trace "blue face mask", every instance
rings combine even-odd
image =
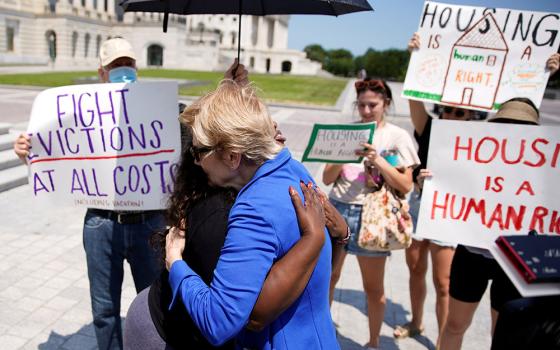
[[[109,70],[109,82],[114,83],[131,83],[137,81],[137,74],[135,68],[124,66]]]

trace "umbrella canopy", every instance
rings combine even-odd
[[[125,0],[120,3],[126,12],[155,12],[181,14],[240,14],[261,16],[274,14],[278,15],[301,14],[316,14],[336,16],[349,13],[374,10],[366,0],[248,0],[236,1],[234,0]]]
[[[336,16],[349,13],[364,11],[373,11],[373,9],[366,0],[237,0],[124,0],[120,3],[125,12],[157,12],[164,13],[163,27],[163,31],[167,32],[168,17],[169,13],[178,14],[239,14],[238,47],[237,57],[239,62],[241,37],[241,14],[258,16],[273,15],[308,14],[325,15]]]

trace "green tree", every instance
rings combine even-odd
[[[314,61],[319,62],[324,66],[327,55],[326,51],[321,45],[317,44],[310,44],[305,47],[303,51],[306,52],[307,58]]]
[[[403,81],[405,77],[408,65],[409,58],[409,54],[407,50],[391,49],[379,51],[369,48],[363,56],[359,56],[359,61],[367,71],[369,76],[393,80]]]
[[[353,56],[351,52],[345,49],[336,49],[327,51],[327,58],[324,67],[327,71],[333,74],[343,76],[350,76],[354,71],[354,63]]]

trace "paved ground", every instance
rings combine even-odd
[[[0,349],[95,349],[85,260],[81,234],[84,210],[74,208],[40,207],[35,205],[27,185],[0,194],[0,219],[2,223],[0,230]],[[425,315],[425,336],[396,342],[392,336],[393,327],[409,318],[408,274],[403,252],[397,252],[388,260],[385,282],[387,301],[381,344],[383,349],[433,349],[437,334],[433,285],[429,284]],[[340,342],[344,350],[359,349],[367,341],[368,333],[365,302],[359,269],[355,257],[348,256],[332,309],[333,318],[338,327]],[[338,105],[343,111],[303,109],[276,106],[270,109],[288,140],[288,145],[296,157],[301,157],[314,122],[333,123],[351,119],[353,94],[351,87]],[[38,91],[0,87],[0,121],[13,123],[24,130],[33,97]],[[465,337],[464,349],[488,349],[490,344],[490,325],[488,297],[486,294]],[[410,131],[411,126],[406,115],[406,101],[397,98],[391,120]],[[128,268],[123,288],[123,318],[135,294]],[[309,163],[308,169],[320,180],[321,164]],[[560,118],[551,116],[550,123],[558,123]],[[394,84],[396,91],[401,87]]]

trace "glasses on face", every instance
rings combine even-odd
[[[212,151],[214,149],[211,147],[207,147],[205,146],[199,147],[192,145],[189,147],[189,151],[195,160],[195,161],[200,162],[203,158],[204,155]]]
[[[447,106],[443,108],[443,112],[449,114],[454,114],[455,116],[456,117],[461,118],[465,116],[465,111],[461,109],[457,109],[452,107]]]
[[[383,84],[380,80],[359,80],[355,82],[355,89],[358,90],[368,89],[375,90],[385,90],[385,88]]]

